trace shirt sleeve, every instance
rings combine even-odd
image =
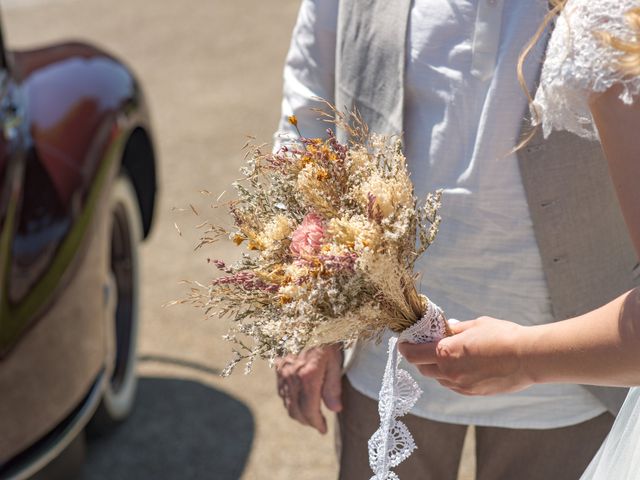
[[[626,15],[631,9],[640,7],[639,0],[569,0],[556,22],[555,28],[549,42],[540,80],[533,105],[537,115],[537,123],[541,123],[545,137],[553,130],[567,130],[586,138],[597,139],[598,135],[588,105],[589,96],[595,92],[603,92],[615,85],[622,85],[621,100],[628,104],[632,103],[633,97],[640,92],[640,77],[627,75],[620,69],[621,51],[612,47],[602,39],[602,33],[627,42],[637,41],[637,34]]]
[[[337,26],[338,0],[303,0],[301,4],[284,68],[284,81],[281,117],[274,141],[276,150],[285,136],[295,134],[287,119],[291,115],[296,115],[301,133],[306,137],[325,137],[326,126],[311,109],[319,106],[318,97],[332,103],[334,102],[334,88],[336,37]]]

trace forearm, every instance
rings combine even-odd
[[[604,306],[579,317],[546,325],[524,328],[518,354],[522,361],[524,370],[534,383],[560,382],[605,385],[640,385],[640,290],[636,289],[621,296]]]
[[[607,159],[610,174],[629,233],[639,257],[640,257],[640,193],[638,186],[640,180],[640,138],[638,134],[638,125],[640,125],[640,101],[636,98],[632,105],[628,105],[620,100],[621,86],[615,86],[603,93],[591,95],[590,107],[594,121],[597,127],[604,152]]]

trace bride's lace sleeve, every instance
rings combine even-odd
[[[604,33],[625,41],[635,40],[636,35],[624,15],[632,9],[640,7],[640,0],[570,0],[559,17],[548,45],[539,86],[535,96],[534,106],[538,113],[538,121],[542,126],[545,137],[553,130],[567,130],[587,138],[598,138],[588,106],[589,95],[593,92],[602,92],[619,83],[623,88],[620,98],[626,103],[631,103],[634,95],[640,93],[640,77],[624,75],[618,68],[618,62],[622,53],[604,42],[598,33]]]

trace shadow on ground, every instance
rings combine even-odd
[[[88,445],[86,461],[80,480],[184,480],[197,479],[236,480],[240,478],[250,451],[254,434],[254,421],[250,410],[242,403],[226,394],[194,381],[169,378],[142,377],[139,382],[136,406],[130,418],[109,436],[91,440]]]

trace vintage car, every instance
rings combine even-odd
[[[136,387],[135,359],[138,324],[138,244],[150,233],[156,193],[156,165],[148,113],[141,86],[126,65],[92,45],[77,43],[58,44],[27,51],[7,51],[0,33],[0,479],[30,478],[60,454],[88,426],[95,432],[105,431],[126,417],[132,408]]]

